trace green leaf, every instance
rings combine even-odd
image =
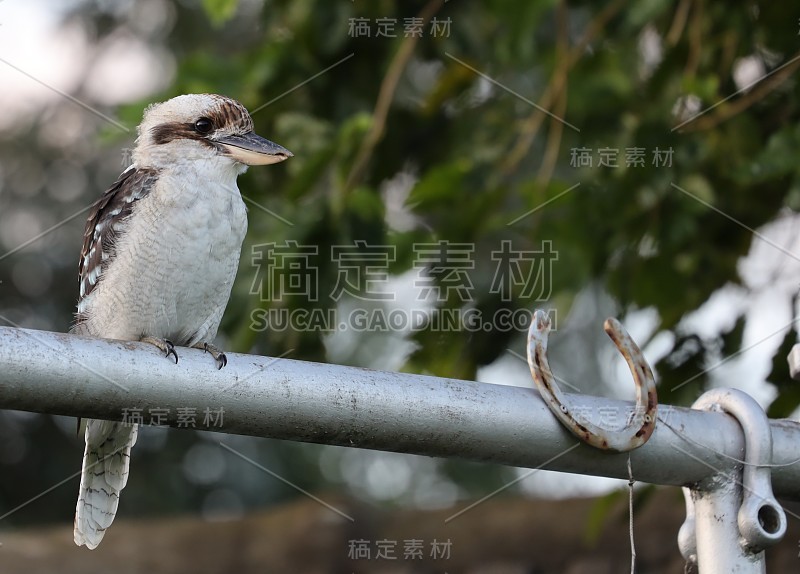
[[[214,27],[220,27],[234,16],[238,5],[238,0],[203,0],[202,4],[206,14]]]
[[[463,181],[469,170],[470,164],[465,160],[459,159],[451,163],[434,168],[422,178],[414,188],[409,198],[408,203],[413,206],[416,211],[423,210],[433,204],[448,203],[453,207],[458,204],[463,186]]]

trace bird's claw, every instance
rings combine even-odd
[[[204,343],[196,345],[197,348],[202,348],[205,353],[210,353],[217,363],[217,369],[220,370],[227,365],[228,361],[225,353],[218,348],[211,344],[204,342]]]
[[[167,348],[165,356],[168,359],[170,355],[174,356],[175,362],[175,364],[178,364],[178,356],[175,350],[175,348],[174,344],[170,341],[165,339],[165,343],[167,347]]]
[[[143,337],[141,341],[153,345],[165,353],[165,357],[169,358],[171,354],[175,360],[175,364],[178,364],[178,357],[174,343],[167,339],[160,339],[152,337]]]

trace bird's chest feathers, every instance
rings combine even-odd
[[[227,303],[238,266],[242,242],[247,228],[246,209],[236,186],[235,174],[209,170],[208,173],[162,173],[148,195],[135,203],[131,214],[124,222],[124,231],[116,241],[116,259],[109,266],[92,297],[90,332],[107,337],[125,339],[146,335],[170,338],[177,344],[186,344],[206,337],[213,339],[223,311]]]
[[[207,258],[211,261],[238,258],[247,227],[246,210],[236,183],[235,174],[199,170],[189,176],[185,173],[167,173],[160,178],[148,201],[142,201],[142,214],[153,222],[154,232],[162,237],[161,243],[175,258],[174,264],[180,264],[182,259],[188,259],[187,263],[202,264],[197,258]]]

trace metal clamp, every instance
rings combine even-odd
[[[753,552],[758,552],[782,539],[786,532],[787,524],[785,513],[775,498],[772,490],[770,465],[772,461],[772,436],[767,415],[757,402],[747,394],[737,389],[712,389],[704,394],[692,405],[695,409],[723,411],[736,418],[743,430],[745,442],[744,465],[742,472],[742,502],[737,515],[738,530],[746,547]]]
[[[604,329],[626,361],[632,373],[636,389],[636,407],[623,428],[619,430],[609,430],[598,426],[578,415],[569,400],[561,391],[555,381],[546,356],[547,342],[550,329],[550,319],[546,312],[537,309],[534,314],[528,337],[528,363],[537,388],[550,409],[565,427],[584,442],[599,449],[615,452],[630,451],[644,444],[653,433],[657,416],[657,395],[653,374],[640,349],[617,320],[610,318],[605,321]]]
[[[682,487],[682,491],[684,496],[686,511],[686,517],[678,532],[678,545],[681,553],[686,561],[693,564],[697,563],[696,517],[695,506],[692,497],[692,490],[686,487]]]

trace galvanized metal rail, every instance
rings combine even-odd
[[[602,452],[581,444],[555,419],[535,389],[531,389],[291,360],[228,353],[229,365],[218,371],[211,357],[199,350],[179,348],[180,363],[166,360],[158,350],[148,344],[90,339],[66,334],[0,327],[0,408],[120,421],[134,409],[141,409],[146,417],[152,409],[170,409],[161,422],[180,428],[179,408],[224,410],[223,423],[213,431],[462,459],[627,479],[627,455]],[[631,453],[636,480],[657,484],[682,486],[700,482],[719,471],[732,470],[744,452],[744,437],[735,419],[725,414],[661,405],[655,432],[647,445]],[[800,422],[777,420],[770,423],[773,437],[773,484],[777,495],[800,500]],[[582,395],[569,395],[588,418],[623,421],[633,409],[632,403]]]
[[[180,362],[176,365],[148,344],[90,339],[57,333],[0,327],[0,408],[123,421],[134,411],[146,415],[157,409],[160,423],[186,428],[185,411],[204,412],[207,408],[222,414],[221,425],[208,430],[221,432],[460,459],[627,479],[629,455],[635,480],[655,484],[685,486],[701,491],[719,482],[719,477],[741,476],[745,451],[745,433],[735,418],[723,412],[691,409],[659,405],[655,430],[647,443],[630,453],[607,453],[583,444],[560,424],[535,389],[506,386],[230,353],[227,367],[217,371],[213,358],[199,350],[179,349]],[[775,495],[800,500],[800,422],[774,419],[768,423],[773,448],[769,470]],[[579,409],[583,419],[608,427],[611,422],[623,427],[635,411],[632,403],[582,395],[565,395],[573,409]]]

